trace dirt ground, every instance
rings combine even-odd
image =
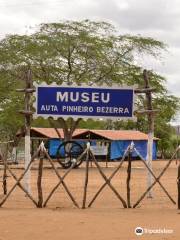
[[[42,209],[37,209],[20,188],[17,186],[0,210],[0,240],[68,240],[72,239],[101,240],[113,240],[154,239],[172,239],[180,240],[180,210],[177,210],[177,206],[172,203],[157,183],[153,189],[153,198],[146,198],[134,209],[124,209],[121,203],[108,186],[103,190],[91,208],[81,209],[75,207],[61,185],[54,194],[48,203],[47,207]],[[132,163],[131,187],[131,204],[133,205],[143,193],[146,189],[146,179],[147,171],[139,160]],[[65,182],[81,208],[82,205],[83,190],[85,175],[85,166],[83,165],[78,169],[73,169],[65,179]],[[177,166],[174,161],[161,179],[162,183],[172,197],[177,201],[177,187],[176,183],[177,173]],[[99,187],[105,182],[94,165],[90,167],[87,199],[87,206]],[[51,190],[58,182],[57,176],[46,162],[43,174],[43,196],[45,200]],[[112,180],[112,184],[126,201],[127,161],[123,166]],[[31,191],[34,198],[37,199],[37,163],[32,167],[31,176]],[[118,162],[110,163],[107,169],[104,163],[100,163],[104,172],[108,177],[113,172],[118,165]],[[153,161],[153,169],[156,176],[160,173],[167,162],[165,161]],[[24,171],[18,166],[12,166],[14,172],[18,177]],[[142,227],[144,230],[144,234],[140,236],[135,235],[135,227]],[[8,172],[8,191],[12,187],[15,182]],[[66,171],[58,167],[58,171],[62,176]],[[0,200],[4,198],[2,187],[0,190]],[[162,233],[151,233],[156,230]],[[2,182],[2,168],[0,172]]]

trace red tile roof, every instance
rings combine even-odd
[[[41,128],[31,127],[31,131],[32,130],[45,136],[45,137],[52,138],[58,138],[58,136],[54,128]],[[74,131],[76,132],[75,133],[78,135],[82,133],[86,132],[86,129],[78,129]],[[62,138],[64,138],[64,134],[62,129],[58,129],[59,132]]]
[[[148,135],[142,132],[133,130],[98,130],[80,129],[76,129],[73,135],[73,137],[77,137],[77,135],[80,139],[82,133],[83,134],[87,132],[88,134],[89,132],[100,136],[107,139],[112,140],[146,140],[148,139]],[[36,128],[32,127],[31,130],[32,130],[45,136],[45,137],[52,138],[58,138],[58,136],[54,128]],[[58,129],[62,138],[64,138],[63,130],[62,129]],[[157,138],[154,139],[157,140]]]
[[[146,134],[139,131],[129,130],[92,130],[92,132],[106,138],[110,140],[147,140],[148,138],[148,136]]]

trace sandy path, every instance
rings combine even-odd
[[[180,211],[177,210],[177,206],[173,205],[157,185],[154,190],[154,199],[146,199],[141,203],[137,209],[123,209],[121,204],[109,188],[106,188],[96,201],[92,208],[83,210],[74,208],[72,203],[64,192],[63,188],[60,187],[49,203],[47,209],[36,209],[33,205],[18,188],[15,191],[4,206],[0,210],[0,240],[57,240],[83,239],[90,240],[106,240],[159,239],[180,239]],[[132,191],[132,202],[135,202],[140,195],[146,189],[146,174],[145,170],[139,162],[134,162],[133,166],[131,187]],[[84,179],[84,166],[79,169],[73,170],[66,180],[68,186],[80,205],[82,204],[82,191]],[[175,200],[177,198],[176,181],[177,170],[175,163],[170,168],[161,181]],[[96,168],[91,168],[90,175],[88,193],[88,202],[103,182],[103,181]],[[125,182],[126,184],[126,163],[118,175],[111,181],[126,200]],[[58,181],[52,170],[48,169],[44,171],[43,179],[44,183],[44,197],[46,197],[49,191],[54,185]],[[169,229],[174,231],[170,234],[145,234],[141,236],[135,236],[134,229],[138,226],[151,229]],[[36,195],[35,191],[36,185],[37,170],[32,170],[32,191],[35,197]],[[155,162],[153,167],[156,175],[160,172],[165,162]],[[110,175],[116,164],[110,164],[109,169],[103,168],[107,175]],[[8,177],[8,189],[13,183],[12,178]],[[19,175],[22,170],[13,170]],[[59,173],[63,174],[61,168]]]

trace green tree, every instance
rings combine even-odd
[[[86,20],[82,21],[68,21],[56,23],[45,24],[41,24],[37,30],[33,34],[27,35],[9,35],[0,41],[0,85],[4,90],[0,95],[0,99],[3,99],[3,104],[0,104],[1,112],[1,126],[5,126],[11,119],[5,117],[10,105],[12,105],[13,98],[11,96],[16,94],[14,90],[17,86],[23,86],[24,82],[24,71],[31,68],[33,75],[33,80],[37,82],[44,81],[49,84],[55,81],[57,84],[66,83],[70,85],[73,83],[79,84],[84,83],[90,85],[94,84],[101,85],[105,83],[109,85],[115,83],[119,85],[125,84],[130,85],[136,84],[141,88],[144,84],[142,74],[142,68],[138,62],[137,56],[158,57],[166,48],[165,44],[152,38],[147,38],[140,36],[120,35],[111,24],[104,22],[97,22]],[[165,79],[152,71],[151,72],[151,85],[157,89],[157,96],[166,95]],[[75,121],[72,119],[65,121],[61,118],[57,120],[63,128],[66,137],[69,139],[80,120]],[[143,98],[139,97],[137,102],[138,106],[143,105]],[[15,108],[14,115],[16,110],[22,105],[23,97]],[[12,128],[13,132],[20,124],[13,124]],[[9,95],[7,91],[13,93]],[[33,124],[37,124],[35,120]]]

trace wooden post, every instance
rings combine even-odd
[[[131,160],[132,154],[130,150],[128,156],[128,161],[127,176],[126,184],[127,186],[127,207],[130,208],[131,208],[130,197],[131,188],[130,190],[131,173],[131,162],[132,158]]]
[[[6,148],[5,146],[4,154],[2,154],[3,160],[2,158],[4,167],[3,176],[3,191],[5,196],[7,193],[7,163],[8,149],[8,142]]]
[[[85,178],[84,189],[83,200],[82,209],[85,209],[86,207],[87,190],[89,175],[89,154],[90,146],[90,142],[88,142],[87,145],[87,150],[86,155],[87,153],[86,158],[86,174]]]
[[[7,162],[5,158],[4,161],[4,165],[3,178],[3,192],[5,196],[7,193]]]
[[[31,143],[30,138],[30,129],[31,115],[27,113],[31,112],[30,111],[30,102],[31,96],[29,92],[27,91],[25,91],[25,127],[25,169],[26,169],[30,162],[31,158],[31,151],[30,147]],[[26,174],[24,180],[25,188],[30,194],[31,190],[30,186],[31,174],[31,170],[29,169]],[[31,70],[28,70],[26,77],[26,89],[30,89],[32,86],[32,75]]]
[[[154,130],[154,119],[153,112],[149,112],[148,117],[148,135],[147,152],[147,162],[148,166],[152,171],[152,158],[153,148]],[[147,91],[146,93],[147,109],[148,110],[152,111],[153,110],[152,103],[152,96],[151,91]],[[149,84],[149,80],[147,72],[147,70],[144,70],[143,72],[143,76],[145,83],[145,87],[146,89],[150,88]],[[152,185],[152,176],[150,172],[148,170],[147,175],[147,185],[148,187]],[[148,198],[152,198],[152,191],[149,191],[147,196]]]
[[[37,203],[38,208],[42,208],[43,204],[43,195],[42,186],[42,182],[43,166],[43,162],[44,154],[43,150],[45,149],[41,148],[40,155],[39,163],[38,172],[37,186],[38,192],[38,205]]]
[[[180,209],[180,164],[179,162],[178,169],[178,173],[177,182],[178,196],[178,209]]]

